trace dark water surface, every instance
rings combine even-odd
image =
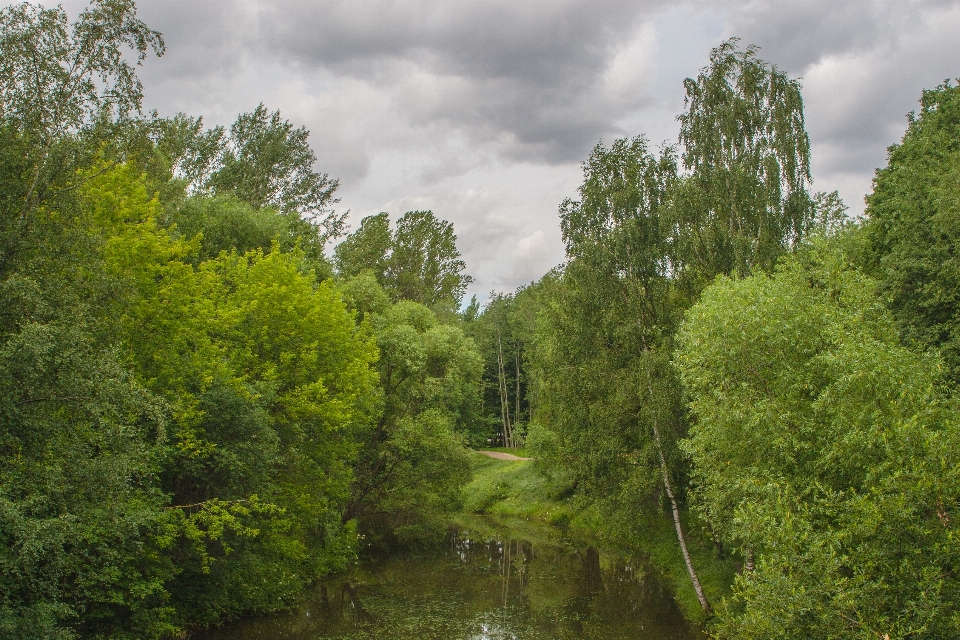
[[[602,553],[592,546],[570,542],[550,527],[512,529],[479,520],[452,528],[444,545],[430,552],[409,552],[365,560],[354,572],[323,584],[305,595],[301,605],[292,612],[263,619],[245,621],[196,637],[203,640],[237,639],[317,640],[326,639],[429,640],[564,640],[568,639],[627,640],[701,638],[700,634],[683,619],[671,595],[644,561]]]

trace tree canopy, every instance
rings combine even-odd
[[[890,147],[888,165],[876,173],[873,192],[867,199],[870,270],[882,281],[884,290],[892,299],[891,306],[905,341],[918,348],[940,350],[950,371],[951,384],[960,381],[960,301],[957,296],[960,289],[960,273],[957,269],[955,255],[960,232],[960,85],[946,83],[922,94],[920,114],[911,114],[908,127],[900,144]]]
[[[358,229],[335,248],[335,261],[338,271],[344,276],[354,276],[365,270],[370,270],[393,300],[409,300],[449,314],[457,310],[471,278],[464,273],[466,266],[456,246],[456,236],[451,223],[438,219],[431,211],[412,211],[402,215],[391,232],[388,214],[383,213],[365,218]]]

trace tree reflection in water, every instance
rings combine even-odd
[[[221,630],[195,636],[204,640],[268,638],[282,640],[320,640],[324,639],[433,640],[639,640],[657,638],[684,640],[701,636],[684,621],[672,597],[642,559],[618,557],[564,538],[558,530],[546,526],[533,530],[525,524],[523,534],[478,519],[471,528],[452,528],[444,547],[426,551],[387,554],[366,558],[352,574],[323,584],[306,596],[297,612],[242,622]]]

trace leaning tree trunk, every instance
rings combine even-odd
[[[664,487],[671,503],[673,517],[678,539],[686,566],[699,601],[704,611],[708,616],[712,614],[711,607],[703,592],[701,584],[692,563],[683,532],[677,503],[670,483],[668,469],[665,458],[659,431],[654,421],[653,429],[660,459]]]

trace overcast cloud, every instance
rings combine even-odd
[[[803,81],[816,190],[838,190],[853,212],[860,212],[875,168],[884,165],[886,148],[903,134],[907,112],[916,109],[921,90],[960,76],[960,0],[782,0],[669,2],[658,0],[445,1],[441,0],[139,0],[140,17],[166,37],[167,55],[147,62],[142,72],[147,106],[169,116],[178,111],[204,116],[208,124],[228,124],[261,102],[311,131],[320,169],[341,180],[341,207],[350,209],[354,227],[363,216],[385,210],[395,217],[408,210],[428,208],[455,225],[476,293],[513,288],[537,278],[563,259],[556,211],[562,198],[575,195],[581,177],[579,164],[598,141],[643,133],[655,144],[676,139],[676,115],[683,107],[682,81],[707,63],[710,48],[733,35],[761,47],[760,56]],[[64,5],[73,16],[84,3],[72,0]]]

